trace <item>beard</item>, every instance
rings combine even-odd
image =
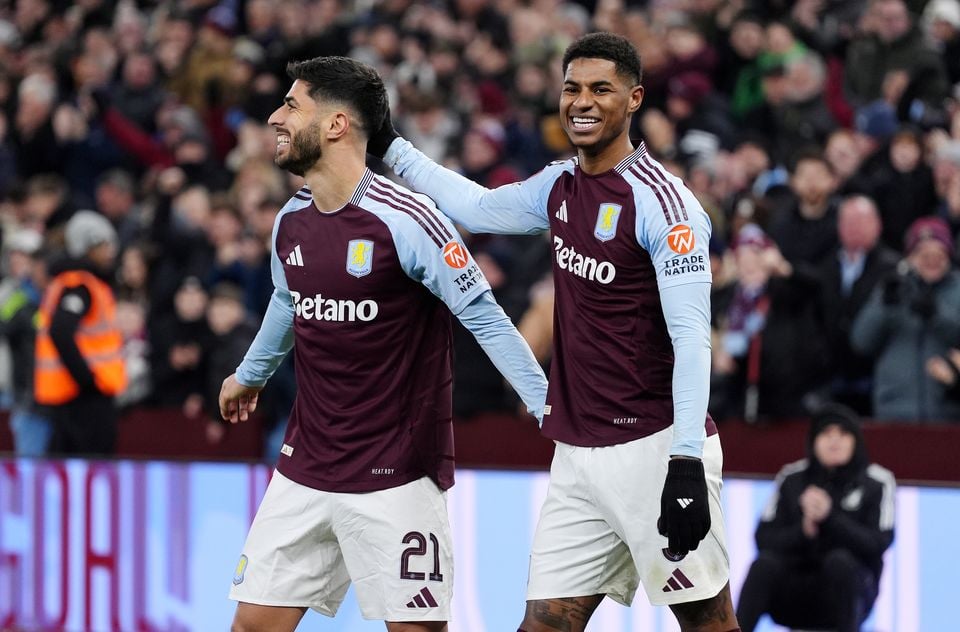
[[[319,125],[312,124],[301,132],[292,137],[287,155],[283,157],[277,157],[275,163],[281,168],[301,177],[319,161],[322,155],[320,142]]]

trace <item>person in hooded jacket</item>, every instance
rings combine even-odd
[[[753,632],[762,614],[769,614],[779,625],[856,632],[869,613],[877,596],[885,551],[893,541],[895,480],[891,472],[879,465],[870,463],[856,414],[846,407],[829,403],[813,416],[807,442],[808,458],[784,466],[776,477],[774,493],[756,530],[758,553],[742,586],[736,614],[743,632]]]

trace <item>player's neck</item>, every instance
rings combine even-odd
[[[601,149],[593,148],[578,148],[579,165],[581,170],[590,175],[600,174],[612,169],[622,160],[635,150],[627,134],[623,134],[608,145]]]
[[[352,152],[337,152],[336,156],[331,153],[326,155],[305,175],[305,180],[311,191],[314,203],[321,212],[332,212],[340,209],[349,202],[355,191],[358,184],[366,169],[365,156],[359,156]]]

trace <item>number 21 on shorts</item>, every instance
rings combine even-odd
[[[443,581],[440,565],[440,545],[438,539],[432,532],[426,537],[418,531],[410,531],[403,538],[401,543],[412,545],[403,550],[400,560],[400,579],[421,581],[427,578],[426,573],[409,570],[411,558],[426,556],[428,552],[428,538],[431,545],[433,556],[433,569],[428,578],[432,581]]]

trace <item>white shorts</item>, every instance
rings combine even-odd
[[[363,618],[390,621],[449,621],[453,579],[452,540],[447,514],[446,495],[427,477],[390,489],[365,493],[337,493],[320,491],[299,484],[275,472],[250,529],[229,595],[233,600],[259,605],[308,607],[329,617],[335,615],[352,580],[354,585]]]
[[[638,583],[642,582],[652,605],[671,605],[710,598],[718,594],[730,578],[720,500],[722,453],[718,434],[707,438],[703,455],[711,516],[711,530],[698,547],[676,562],[666,556],[667,539],[658,533],[656,524],[660,513],[660,501],[673,434],[672,426],[653,435],[620,445],[594,448],[572,446],[557,442],[551,469],[549,486],[533,541],[527,597],[532,600],[605,594],[628,607],[632,602]]]

